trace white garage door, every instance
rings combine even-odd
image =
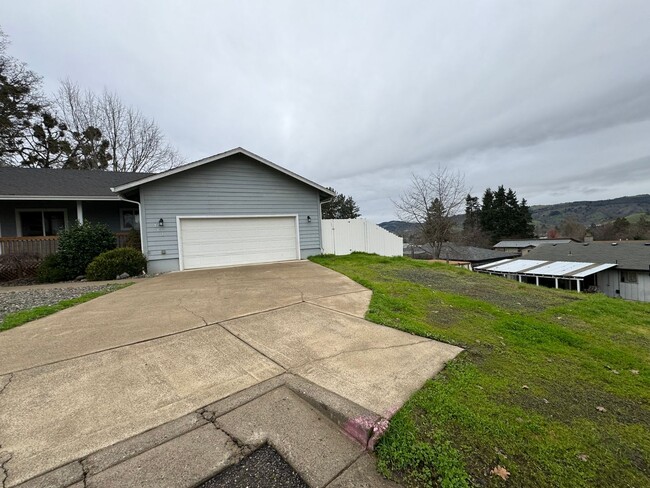
[[[270,262],[282,261],[299,259],[299,245],[297,227],[297,220],[295,216],[261,217],[205,217],[197,218],[179,217],[181,269],[191,269]]]

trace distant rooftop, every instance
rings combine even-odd
[[[559,239],[522,239],[504,240],[499,242],[492,247],[495,248],[520,248],[535,247],[546,244],[557,244],[562,243],[577,242],[572,239],[568,238],[563,238]]]
[[[477,262],[510,258],[519,256],[519,253],[509,252],[504,252],[471,246],[465,246],[448,242],[443,244],[440,255],[440,260]],[[407,256],[411,254],[411,246],[414,246],[414,253],[416,256],[424,254],[433,255],[430,245],[419,245],[404,244],[404,251]]]
[[[550,245],[539,246],[532,250],[526,255],[526,259],[549,261],[589,262],[598,263],[615,263],[619,269],[650,271],[650,241],[598,241],[587,243],[572,242],[566,243],[557,243]]]

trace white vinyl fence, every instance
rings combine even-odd
[[[356,251],[376,254],[384,256],[403,256],[403,239],[364,219],[354,219],[348,220],[340,219],[324,219],[322,223],[322,236],[323,250],[325,254],[346,255]]]

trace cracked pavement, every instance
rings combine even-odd
[[[389,418],[409,396],[460,352],[459,348],[363,321],[372,293],[340,274],[307,261],[277,264],[174,273],[142,281],[132,286],[0,334],[0,456],[11,457],[2,463],[7,488],[96,452],[267,381],[291,373],[364,408],[378,417]]]

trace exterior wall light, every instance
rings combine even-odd
[[[164,221],[163,218],[160,218],[158,222],[158,226],[161,227],[165,226],[164,225]]]
[[[310,223],[311,223],[311,217],[309,216],[307,216],[307,222]]]

